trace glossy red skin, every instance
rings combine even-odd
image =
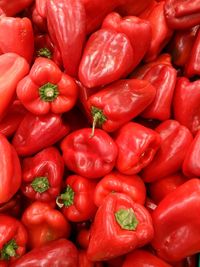
[[[87,255],[86,250],[79,250],[79,267],[102,267],[104,266],[102,262],[93,262],[88,259]]]
[[[157,205],[156,204],[151,198],[147,197],[145,202],[145,206],[147,210],[151,213],[157,208]]]
[[[79,175],[89,178],[94,179],[99,178],[107,174],[113,169],[117,155],[118,150],[116,145],[112,138],[104,131],[100,129],[95,129],[94,136],[91,136],[92,132],[92,128],[83,128],[73,132],[66,136],[61,143],[61,149],[63,154],[64,162],[68,169],[74,172]]]
[[[5,0],[1,0],[0,3],[0,8],[2,8],[4,12],[5,12],[7,16],[13,16],[15,15],[21,11],[22,11],[29,6],[30,6],[33,1],[34,0],[15,0],[9,1]]]
[[[82,249],[87,249],[89,244],[90,234],[90,229],[87,229],[86,227],[84,228],[79,230],[76,236],[76,242],[78,246]]]
[[[114,139],[118,147],[118,154],[115,166],[117,170],[124,174],[128,175],[132,175],[137,173],[150,164],[160,146],[160,137],[158,133],[151,129],[143,126],[140,124],[133,122],[128,122],[119,129],[116,133]]]
[[[139,17],[148,21],[149,21],[152,29],[152,37],[150,47],[146,54],[144,59],[148,62],[151,61],[155,60],[156,58],[168,42],[172,36],[173,32],[174,31],[170,29],[166,23],[165,19],[164,10],[164,1],[163,1],[156,3],[142,13],[141,13]]]
[[[149,8],[153,4],[154,0],[143,0],[139,1],[131,0],[125,0],[124,3],[117,8],[117,12],[118,12],[123,16],[137,16],[145,10]]]
[[[0,214],[0,231],[1,239],[0,248],[1,248],[11,240],[14,239],[18,247],[16,250],[17,256],[11,257],[10,258],[8,261],[0,259],[2,260],[2,264],[5,262],[10,263],[16,261],[16,258],[21,257],[26,251],[26,247],[28,239],[27,238],[27,231],[23,224],[17,219],[11,216],[3,214]],[[1,265],[1,261],[0,263]]]
[[[182,184],[188,180],[182,173],[177,173],[163,178],[150,184],[149,187],[149,194],[153,201],[158,204],[164,197],[170,193],[175,190]]]
[[[0,168],[1,172],[0,179],[0,204],[5,203],[11,199],[18,190],[20,188],[21,182],[21,168],[19,159],[15,149],[3,134],[0,134],[0,152],[1,150],[0,159]]]
[[[28,111],[34,114],[38,115],[42,115],[46,114],[50,112],[54,113],[59,114],[69,111],[75,104],[78,96],[78,89],[74,79],[62,72],[56,64],[51,60],[47,58],[39,57],[35,61],[31,68],[29,74],[25,77],[18,83],[16,91],[18,98]],[[48,83],[58,86],[57,87],[59,94],[53,101],[44,101],[41,97],[39,93],[39,88]]]
[[[89,245],[87,252],[88,258],[93,261],[108,260],[127,253],[136,248],[144,245],[150,242],[153,237],[154,232],[151,217],[149,213],[143,205],[134,202],[130,197],[125,194],[118,193],[114,193],[108,195],[104,200],[102,204],[97,211],[91,230],[90,240]],[[125,230],[120,227],[115,218],[114,213],[122,208],[127,209],[131,208],[133,210],[138,221],[138,224],[136,230]]]
[[[1,84],[0,87],[0,120],[4,117],[15,96],[16,87],[18,82],[27,74],[29,70],[29,66],[26,60],[20,56],[14,53],[6,53],[2,55],[0,55],[0,74],[2,78]]]
[[[200,110],[199,106],[200,96],[200,80],[192,81],[185,77],[181,77],[177,79],[176,89],[175,87],[175,89],[173,102],[174,118],[178,121],[183,125],[185,126],[195,135],[200,128]]]
[[[77,75],[79,63],[81,58],[82,50],[85,41],[86,31],[86,18],[84,6],[81,0],[49,0],[46,7],[47,17],[47,21],[49,33],[51,38],[61,54],[62,59],[63,63],[66,73],[71,76],[75,76]]]
[[[23,156],[27,156],[32,155],[49,146],[53,145],[66,135],[70,131],[68,124],[64,122],[62,117],[57,114],[49,114],[41,116],[37,116],[30,113],[28,113],[24,118],[20,124],[13,138],[12,143],[16,150],[19,155]]]
[[[97,184],[94,195],[94,201],[97,206],[100,206],[103,202],[104,198],[109,194],[113,192],[118,193],[123,193],[129,195],[132,199],[135,202],[143,205],[145,203],[146,195],[146,188],[143,181],[139,176],[135,175],[125,175],[120,173],[116,171],[113,171],[102,178]]]
[[[107,29],[112,29],[119,33],[124,33],[129,39],[133,48],[134,58],[132,62],[132,69],[134,69],[140,62],[149,48],[150,46],[151,39],[152,35],[151,26],[149,21],[140,19],[139,17],[133,16],[127,16],[122,18],[118,13],[114,12],[113,12],[109,14],[108,14],[103,21],[102,26],[100,27]]]
[[[126,255],[124,262],[122,266],[123,267],[130,267],[134,266],[141,267],[147,266],[160,267],[172,267],[172,265],[171,265],[149,252],[143,249],[139,249],[135,250]]]
[[[20,193],[16,193],[10,200],[5,203],[4,203],[0,205],[0,214],[6,214],[16,218],[20,218],[21,217],[22,207],[22,197]]]
[[[26,208],[23,213],[21,220],[23,224],[26,228],[28,233],[28,245],[29,249],[31,249],[42,246],[49,243],[51,241],[56,240],[62,238],[68,238],[70,233],[70,225],[61,212],[53,208],[52,208],[50,204],[38,201],[35,201]]]
[[[102,129],[108,132],[112,132],[120,128],[121,126],[137,116],[152,102],[155,96],[156,92],[155,88],[147,81],[144,81],[136,79],[128,79],[124,80],[120,80],[91,95],[87,100],[88,110],[91,110],[92,106],[102,110],[103,114],[106,118],[106,121],[101,125]]]
[[[89,38],[84,49],[82,58],[79,67],[79,78],[83,85],[89,88],[105,85],[121,78],[126,77],[130,73],[132,69],[132,65],[134,58],[134,52],[131,43],[129,39],[125,34],[121,33],[117,33],[116,31],[109,29],[100,29],[92,34]]]
[[[197,211],[200,207],[200,180],[196,178],[189,180],[180,186],[174,191],[169,194],[161,201],[156,209],[152,214],[153,223],[155,232],[154,238],[152,242],[153,248],[157,250],[158,256],[162,258],[167,261],[175,262],[183,259],[188,256],[195,254],[200,250],[200,237],[199,233],[200,221],[200,215]]]
[[[161,142],[160,147],[157,152],[153,159],[149,165],[143,169],[141,175],[145,182],[153,182],[158,180],[164,177],[166,177],[175,173],[181,169],[183,161],[189,146],[192,142],[193,138],[191,133],[185,126],[181,125],[178,121],[172,120],[167,120],[163,122],[155,129],[161,138]]]
[[[21,189],[23,193],[26,197],[31,199],[40,201],[49,202],[56,199],[56,198],[60,193],[64,171],[64,162],[62,157],[58,149],[54,147],[49,147],[42,150],[33,156],[34,157],[24,158],[22,162],[22,182]],[[32,181],[37,177],[47,177],[49,184],[49,189],[42,193],[35,191],[31,185]]]
[[[54,241],[50,241],[45,245],[39,248],[36,248],[28,252],[15,263],[12,264],[11,267],[27,267],[40,266],[47,267],[51,266],[56,265],[60,267],[78,267],[78,253],[77,249],[74,244],[70,241],[65,239],[59,239]]]
[[[165,16],[167,23],[171,29],[187,29],[199,24],[200,24],[200,15],[199,0],[177,0],[167,0],[165,1],[164,10]]]

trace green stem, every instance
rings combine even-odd
[[[105,115],[104,115],[102,110],[93,106],[91,108],[91,112],[93,119],[92,130],[91,137],[95,136],[94,135],[94,133],[96,125],[99,127],[102,127],[102,125],[107,119]]]
[[[117,222],[120,226],[122,229],[127,230],[135,230],[138,224],[138,221],[136,217],[134,212],[133,212],[132,208],[128,209],[120,209],[116,212],[115,213],[115,217]]]
[[[39,57],[43,57],[51,59],[52,58],[52,54],[50,50],[47,48],[42,48],[37,51],[37,56]]]
[[[56,202],[58,206],[58,207],[62,208],[64,206],[68,207],[72,205],[74,202],[74,194],[75,194],[72,188],[71,188],[68,184],[64,193],[57,197]]]
[[[59,94],[58,87],[57,85],[53,84],[48,82],[48,83],[45,84],[39,88],[39,94],[41,99],[46,102],[51,102],[55,99],[56,99]]]
[[[46,177],[37,177],[32,181],[31,185],[33,189],[37,192],[42,193],[48,190],[50,186],[49,183],[48,178]]]
[[[16,251],[18,247],[15,240],[13,239],[11,240],[3,246],[2,250],[1,251],[1,259],[5,260],[9,260],[11,258],[9,257],[13,257],[17,256],[17,255]]]

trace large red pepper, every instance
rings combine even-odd
[[[42,246],[38,248],[33,249],[27,253],[22,257],[10,266],[11,267],[27,267],[40,266],[47,267],[51,266],[68,267],[79,267],[78,264],[78,253],[77,249],[74,244],[70,241],[65,239],[58,239],[60,240],[50,241],[45,245]]]
[[[200,111],[199,107],[200,95],[200,80],[192,81],[191,81],[185,77],[181,77],[177,79],[177,83],[175,88],[173,104],[174,116],[175,119],[185,126],[195,135],[200,128]]]
[[[32,157],[23,159],[22,166],[22,182],[21,189],[24,195],[29,198],[33,200],[38,200],[46,202],[54,201],[59,193],[61,189],[62,181],[64,170],[64,163],[61,155],[58,149],[54,147],[49,147],[42,150],[38,153]]]
[[[64,191],[61,195],[57,197],[57,204],[61,209],[62,207],[62,212],[69,221],[78,222],[85,221],[93,218],[97,209],[96,205],[94,203],[94,191],[96,186],[96,182],[93,181],[83,177],[76,175],[72,175],[68,176],[65,182],[65,189]]]
[[[96,93],[90,96],[87,101],[88,109],[91,113],[93,121],[93,127],[96,125],[104,130],[108,132],[112,132],[116,130],[129,121],[134,118],[142,112],[153,100],[156,92],[154,87],[147,81],[143,81],[138,79],[129,79],[125,80],[120,80],[108,86]]]
[[[46,114],[50,112],[57,113],[63,113],[69,111],[75,104],[77,98],[78,92],[77,86],[74,80],[69,76],[62,72],[55,63],[51,60],[43,57],[38,57],[35,61],[28,75],[19,82],[17,86],[17,94],[18,98],[25,107],[31,112],[37,115],[42,115]]]
[[[68,238],[70,233],[70,225],[61,212],[53,208],[52,208],[50,204],[38,201],[35,201],[27,207],[23,213],[21,221],[26,228],[28,233],[28,247],[31,249],[47,244],[51,241],[56,240],[60,238]]]
[[[138,247],[144,246],[146,244],[150,242],[153,237],[154,232],[150,214],[145,207],[140,204],[134,202],[130,197],[125,194],[119,193],[110,193],[105,199],[102,204],[97,211],[91,230],[90,240],[89,245],[87,252],[88,258],[93,261],[108,260],[115,257],[125,254]]]
[[[0,152],[1,150],[0,159],[0,204],[9,201],[14,195],[18,190],[21,184],[21,168],[19,159],[17,154],[14,148],[3,134],[0,134]]]
[[[149,164],[153,159],[160,145],[160,138],[159,134],[155,131],[149,128],[145,127],[140,124],[133,122],[128,122],[117,131],[114,139],[118,147],[118,154],[115,166],[121,173],[129,175],[138,173]]]
[[[61,144],[61,149],[63,153],[64,161],[68,169],[82,176],[89,178],[99,178],[109,173],[113,169],[117,155],[118,150],[116,145],[112,138],[104,131],[100,129],[96,129],[94,134],[92,135],[92,128],[84,128],[79,130],[78,130],[71,133],[64,138]]]
[[[0,9],[1,7],[7,16],[13,16],[24,10],[26,8],[30,6],[33,1],[34,0],[14,0],[10,1],[6,0],[1,0],[0,3]]]
[[[0,121],[2,118],[6,113],[8,109],[9,105],[11,105],[15,94],[17,83],[27,74],[29,70],[29,66],[25,59],[14,53],[6,53],[2,55],[0,55],[0,74],[1,78],[0,91]]]
[[[53,145],[66,135],[69,131],[69,125],[64,121],[62,116],[55,114],[49,114],[41,116],[37,116],[30,113],[28,113],[21,122],[13,138],[12,142],[18,154],[25,156],[32,155],[49,146]]]
[[[27,232],[23,224],[18,220],[8,215],[0,214],[0,234],[1,238],[0,245],[0,266],[2,262],[3,263],[8,263],[13,262],[24,254],[26,250],[27,240]]]
[[[113,171],[102,178],[97,184],[94,195],[94,201],[97,206],[100,206],[107,195],[114,192],[117,193],[123,193],[129,195],[132,199],[134,201],[143,205],[145,203],[146,195],[146,188],[143,181],[142,180],[139,176],[135,175],[125,175],[120,173],[116,171]]]
[[[171,262],[175,262],[183,259],[188,256],[192,255],[200,251],[200,235],[199,231],[200,223],[200,213],[198,212],[200,205],[200,179],[191,179],[180,186],[174,191],[167,195],[159,204],[157,208],[153,211],[152,216],[155,233],[152,243],[153,246],[159,256],[167,261]]]
[[[142,170],[142,176],[145,182],[152,182],[175,173],[181,169],[183,161],[189,146],[192,142],[193,138],[189,130],[178,122],[174,120],[166,120],[159,125],[155,130],[160,134],[161,140],[161,145],[153,159],[147,167]]]
[[[49,0],[45,2],[47,3],[46,9],[48,29],[53,42],[56,46],[61,54],[62,59],[65,69],[66,73],[73,76],[77,76],[78,67],[81,56],[86,34],[86,24],[85,11],[84,6],[81,0]]]

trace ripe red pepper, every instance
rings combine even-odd
[[[70,225],[61,212],[53,208],[52,208],[50,204],[38,201],[35,201],[27,207],[23,213],[21,221],[26,228],[28,233],[28,247],[31,249],[42,246],[49,243],[51,241],[56,240],[62,238],[68,238],[70,233]]]
[[[181,185],[174,191],[169,194],[160,202],[158,206],[152,214],[153,223],[155,232],[154,238],[152,244],[158,255],[165,260],[171,262],[175,262],[183,259],[188,256],[192,255],[200,251],[200,235],[199,231],[200,223],[200,213],[197,212],[200,206],[200,179],[195,178],[188,181]]]
[[[200,95],[200,80],[193,81],[193,82],[188,79],[185,77],[181,77],[177,79],[177,83],[175,88],[173,104],[174,116],[175,119],[185,126],[195,135],[200,128],[200,111],[199,107]]]
[[[26,250],[27,240],[27,232],[23,224],[17,219],[8,215],[0,214],[0,233],[1,237],[0,246],[0,264],[13,262],[24,254]]]
[[[161,145],[153,159],[147,167],[142,170],[142,177],[145,182],[153,182],[167,176],[173,174],[181,169],[183,161],[189,146],[192,142],[193,138],[192,135],[188,129],[177,121],[173,120],[166,120],[159,125],[155,130],[160,134],[161,140]]]
[[[119,6],[118,6],[117,10],[121,15],[125,16],[129,15],[128,16],[132,15],[133,16],[137,16],[141,13],[147,9],[149,9],[152,4],[153,4],[154,0],[143,0],[139,1],[131,0],[125,0],[123,4]]]
[[[22,182],[21,189],[24,195],[28,198],[41,201],[46,202],[54,201],[59,193],[61,189],[62,181],[64,170],[64,163],[61,155],[58,149],[54,147],[49,147],[42,150],[38,153],[32,157],[28,158],[24,158],[22,164]]]
[[[80,229],[76,235],[76,244],[82,249],[87,249],[89,244],[90,234],[90,228],[86,227],[81,229]]]
[[[107,196],[97,211],[94,221],[92,225],[89,246],[87,252],[88,258],[93,261],[109,260],[110,259],[124,254],[129,252],[135,248],[143,246],[149,242],[150,242],[153,237],[154,232],[150,214],[145,207],[138,203],[135,203],[130,197],[125,194],[119,193],[112,193]]]
[[[79,250],[79,267],[103,267],[103,263],[101,262],[93,262],[88,259],[86,250]]]
[[[116,171],[113,171],[102,178],[97,184],[95,190],[94,197],[94,201],[97,206],[100,206],[107,195],[114,192],[117,193],[123,193],[130,196],[134,202],[144,205],[143,204],[145,203],[146,195],[146,188],[143,181],[139,176],[135,175],[125,175],[120,173]]]
[[[22,195],[20,193],[16,193],[10,200],[2,204],[0,204],[0,214],[6,214],[16,218],[21,218],[21,214],[23,206],[22,203]],[[1,263],[0,265],[1,267]]]
[[[94,191],[97,183],[86,178],[76,175],[69,175],[65,181],[65,189],[63,193],[59,196],[58,196],[56,201],[58,206],[62,208],[62,212],[69,221],[75,222],[79,222],[88,220],[93,218],[97,209],[97,208],[94,203]]]
[[[12,142],[18,154],[23,156],[27,156],[32,155],[49,146],[53,145],[66,135],[70,130],[68,125],[63,119],[63,117],[57,114],[52,114],[50,113],[46,115],[41,116],[37,116],[33,114],[28,113],[21,122],[13,138]]]
[[[96,129],[94,135],[92,135],[92,128],[84,128],[79,130],[78,130],[71,133],[64,138],[61,144],[61,148],[63,155],[64,161],[68,169],[72,171],[81,176],[94,179],[99,178],[109,173],[113,169],[117,155],[118,150],[116,145],[112,138],[104,131],[100,129]]]
[[[124,174],[130,175],[135,174],[139,172],[149,164],[153,159],[160,145],[160,138],[159,134],[155,131],[149,128],[145,127],[140,124],[133,122],[128,122],[117,131],[114,139],[118,147],[118,154],[115,166],[117,170]]]
[[[29,66],[25,59],[14,53],[6,53],[2,55],[0,55],[0,74],[1,78],[0,93],[0,121],[6,113],[13,100],[14,97],[17,84],[28,72],[29,70]]]
[[[34,0],[14,0],[10,1],[6,0],[1,0],[0,3],[0,8],[3,9],[3,10],[7,16],[13,16],[24,10],[26,8],[30,6],[33,1]]]
[[[31,112],[37,115],[42,115],[46,114],[50,112],[57,113],[63,113],[69,111],[75,104],[77,98],[78,92],[77,86],[74,80],[69,76],[62,72],[55,63],[51,60],[47,58],[39,57],[35,61],[28,75],[19,82],[17,86],[17,94],[18,98],[25,107]]]
[[[49,241],[47,244],[42,246],[38,248],[33,249],[27,253],[22,257],[10,266],[11,267],[27,267],[40,266],[47,267],[51,266],[68,267],[78,267],[78,253],[77,249],[74,244],[70,241],[65,239],[60,239],[53,241]]]
[[[147,81],[144,81],[136,79],[129,79],[125,80],[120,80],[91,95],[87,101],[88,109],[91,113],[93,122],[93,129],[96,125],[99,127],[108,132],[112,132],[116,130],[129,121],[134,118],[142,112],[153,100],[156,92],[154,87]]]

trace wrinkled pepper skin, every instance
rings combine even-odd
[[[145,127],[140,124],[133,122],[128,122],[117,131],[114,139],[118,147],[118,154],[115,166],[119,172],[127,175],[131,175],[135,174],[139,172],[148,165],[150,164],[160,146],[161,140],[159,134],[155,131],[149,128]]]
[[[181,169],[185,156],[189,146],[192,142],[193,138],[191,132],[185,126],[181,125],[178,121],[172,120],[166,120],[159,125],[155,130],[159,134],[161,138],[161,142],[160,147],[157,152],[150,164],[145,168],[142,171],[141,175],[145,182],[153,182],[170,175],[173,174]]]
[[[18,54],[18,55],[23,57],[28,61],[26,62],[31,63],[33,55],[34,49],[34,38],[32,24],[30,20],[26,17],[22,18],[8,17],[1,16],[0,19],[0,54],[2,54],[10,52]]]
[[[200,251],[200,236],[199,232],[200,222],[200,215],[198,211],[200,207],[200,180],[195,178],[191,179],[180,186],[174,191],[168,195],[160,202],[158,206],[152,214],[152,218],[155,232],[154,238],[152,241],[152,245],[157,252],[158,256],[169,262],[173,262],[181,260],[188,256],[195,254]]]
[[[0,159],[0,204],[4,203],[10,200],[18,190],[20,188],[21,182],[21,168],[19,159],[17,154],[16,151],[12,145],[3,134],[0,134],[0,152],[1,150]]]
[[[21,122],[12,140],[12,143],[16,150],[19,155],[23,156],[27,156],[32,155],[49,146],[53,145],[66,135],[70,130],[68,125],[63,119],[61,115],[55,114],[49,114],[41,116],[37,116],[33,114],[28,113]]]
[[[151,241],[153,237],[154,232],[151,217],[149,213],[144,206],[134,202],[130,197],[125,194],[119,193],[112,193],[107,196],[104,200],[102,204],[97,211],[95,218],[92,225],[89,246],[87,252],[88,258],[93,261],[108,260],[124,254],[129,252],[135,248],[143,246]]]
[[[57,240],[48,242],[47,244],[42,246],[43,247],[36,248],[30,251],[10,266],[13,267],[41,267],[39,266],[47,267],[51,266],[68,267],[78,267],[78,253],[77,249],[74,244],[70,241],[65,239],[59,239]]]
[[[134,60],[134,52],[130,41],[128,37],[123,33],[118,33],[111,29],[100,29],[92,34],[89,38],[84,49],[82,58],[79,67],[79,78],[83,85],[89,88],[91,88],[107,84],[127,76],[131,72],[132,68],[132,64]]]
[[[155,255],[146,250],[142,249],[138,249],[136,250],[135,250],[126,255],[124,262],[122,266],[123,267],[129,267],[133,266],[142,267],[146,266],[161,267],[171,267],[173,266],[165,262],[161,259],[159,258]]]
[[[20,56],[14,53],[6,53],[2,55],[0,55],[0,75],[1,79],[0,92],[0,121],[6,113],[13,100],[14,100],[17,83],[27,74],[29,70],[29,66],[26,60]]]
[[[125,80],[120,80],[91,95],[87,100],[88,110],[90,110],[93,122],[93,126],[97,125],[99,127],[108,132],[112,132],[116,130],[129,121],[134,118],[142,112],[153,100],[155,96],[156,92],[155,88],[147,81],[140,80],[136,79],[127,79]]]
[[[10,1],[6,0],[0,0],[0,8],[2,8],[6,15],[9,16],[13,16],[20,12],[21,11],[22,11],[26,8],[30,6],[32,4],[33,0],[14,0]]]
[[[33,156],[34,157],[24,158],[22,162],[22,181],[21,190],[26,197],[33,200],[37,200],[45,202],[55,201],[56,197],[60,193],[64,171],[64,162],[62,157],[58,149],[54,147],[49,147],[42,150],[38,153]]]
[[[51,241],[56,240],[62,238],[68,238],[70,233],[70,225],[61,212],[53,208],[52,208],[50,204],[38,201],[35,201],[26,208],[23,213],[21,221],[26,228],[28,233],[28,245],[29,249],[31,249],[42,246],[49,243]]]
[[[66,73],[72,76],[77,76],[78,68],[81,56],[86,34],[86,18],[84,6],[81,0],[48,0],[46,4],[47,23],[50,36],[53,42],[56,46],[61,54],[61,56]]]
[[[179,121],[181,124],[185,126],[195,135],[200,128],[200,112],[199,108],[200,94],[200,80],[192,81],[185,77],[181,77],[177,79],[177,83],[175,89],[173,103],[174,116],[175,120]]]
[[[61,143],[61,148],[65,164],[69,170],[70,170],[81,176],[88,178],[94,179],[99,178],[107,174],[112,170],[114,166],[118,151],[117,147],[115,143],[111,137],[104,131],[100,129],[96,129],[92,136],[92,128],[84,128],[79,130],[78,130],[71,133],[64,138]]]
[[[199,0],[165,0],[164,10],[166,21],[170,28],[175,29],[187,29],[199,24],[200,24],[200,5]]]
[[[130,196],[134,202],[144,205],[146,197],[146,188],[143,181],[139,176],[135,175],[125,175],[120,173],[116,171],[113,171],[102,178],[97,184],[95,190],[94,196],[94,200],[95,204],[99,207],[103,202],[103,201],[107,195],[114,192],[117,193],[121,193],[126,194]]]
[[[93,218],[96,212],[97,208],[95,204],[94,203],[94,191],[97,183],[92,180],[87,179],[87,178],[76,175],[69,175],[65,181],[65,189],[63,193],[58,197],[56,202],[61,209],[62,207],[62,212],[66,218],[70,221],[75,222],[79,222],[88,220]]]
[[[62,72],[55,63],[51,60],[43,57],[38,57],[35,61],[28,75],[21,80],[18,84],[16,90],[18,98],[28,111],[34,114],[38,115],[42,115],[46,114],[50,112],[58,114],[66,112],[70,110],[75,105],[78,93],[78,89],[74,79]]]
[[[27,232],[23,224],[17,219],[8,215],[2,214],[0,214],[0,233],[1,237],[0,248],[0,254],[1,258],[0,263],[9,263],[13,262],[18,258],[22,256],[26,251],[27,239]]]

